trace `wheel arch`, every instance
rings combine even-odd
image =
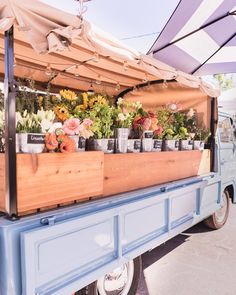
[[[232,203],[236,203],[236,194],[235,196],[236,187],[235,182],[231,182],[231,183],[224,184],[223,188],[223,192],[225,190],[229,191],[228,192]]]

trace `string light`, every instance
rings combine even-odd
[[[145,75],[145,76],[142,81],[143,83],[147,83],[148,81],[148,76],[146,72]]]
[[[165,89],[168,88],[168,84],[166,80],[163,80],[162,87],[163,88]]]
[[[48,62],[46,69],[45,74],[50,77],[51,77],[53,73],[52,70],[51,66]]]
[[[136,92],[138,89],[136,85],[133,87],[133,92]]]
[[[93,57],[91,60],[94,62],[97,62],[95,63],[99,62],[99,54],[96,52],[94,52]]]
[[[123,66],[124,71],[128,71],[129,66],[127,61],[124,61]]]
[[[98,86],[99,85],[102,83],[101,79],[101,75],[98,75],[98,77],[95,82]]]
[[[117,83],[115,89],[117,91],[119,91],[121,87],[119,83]]]
[[[74,72],[75,77],[79,77],[80,76],[79,71],[79,67],[77,63],[75,66],[75,74]]]

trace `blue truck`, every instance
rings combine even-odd
[[[1,168],[0,172],[6,181],[6,191],[2,192],[7,210],[0,216],[0,295],[80,295],[84,294],[97,295],[135,295],[141,271],[141,255],[196,224],[204,220],[209,227],[216,229],[224,225],[228,217],[230,202],[236,203],[236,141],[231,116],[221,113],[217,116],[215,95],[201,80],[178,72],[174,69],[157,62],[148,57],[138,56],[112,40],[108,46],[91,46],[105,43],[107,39],[102,36],[100,42],[96,43],[97,38],[91,39],[93,35],[85,32],[90,29],[88,25],[84,31],[82,19],[45,6],[41,2],[35,1],[30,8],[30,2],[19,18],[19,11],[12,9],[13,2],[6,1],[7,9],[2,9],[8,17],[2,17],[0,29],[4,29],[5,35],[0,34],[1,56],[4,61],[5,70],[2,63],[0,69],[0,77],[5,76],[5,156],[5,169]],[[148,91],[147,98],[154,94],[153,101],[162,104],[167,102],[165,92],[167,87],[166,79],[174,83],[169,83],[170,96],[178,99],[183,98],[183,102],[195,100],[199,105],[200,115],[208,113],[208,122],[211,126],[211,168],[208,173],[151,186],[103,198],[18,218],[17,203],[15,105],[16,93],[18,89],[14,74],[19,77],[35,76],[39,87],[45,86],[45,81],[59,87],[64,86],[79,90],[102,84],[109,91],[130,91],[137,92],[137,85],[146,87]],[[65,53],[49,53],[45,58],[40,55],[36,55],[31,45],[40,52],[44,52],[55,47],[61,49],[70,44],[70,34],[74,29],[84,37],[76,40],[73,48]],[[163,84],[159,91],[150,93],[150,87],[158,77],[158,84]],[[39,25],[43,19],[46,26],[42,31],[39,39],[32,38],[39,33]],[[27,25],[29,17],[24,18],[29,10],[33,20],[31,27]],[[14,38],[14,19],[21,29]],[[176,94],[177,83],[187,86]],[[90,67],[99,71],[91,74]],[[92,84],[91,79],[95,79],[98,83]],[[43,16],[43,10],[48,11],[47,15]],[[28,34],[29,40],[21,36]],[[115,49],[113,58],[112,51],[113,44]],[[188,92],[188,85],[194,89]],[[41,44],[34,40],[42,40]]]
[[[215,142],[214,170],[208,174],[168,183],[93,201],[22,218],[13,222],[2,216],[0,220],[0,295],[44,295],[55,294],[59,295],[80,294],[135,294],[141,270],[141,254],[155,247],[196,224],[204,220],[205,224],[214,229],[218,229],[224,225],[228,217],[230,203],[236,203],[236,141],[231,117],[225,113],[219,113]]]

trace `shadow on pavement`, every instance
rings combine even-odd
[[[206,232],[212,231],[212,229],[207,228],[203,223],[199,223],[182,233],[178,235],[157,247],[151,251],[149,252],[144,253],[142,256],[143,270],[144,270],[153,264],[172,251],[184,243],[185,243],[188,238],[193,234],[201,233]],[[149,294],[147,285],[145,279],[144,273],[142,273],[140,282],[138,290],[136,294],[137,295],[147,295]]]

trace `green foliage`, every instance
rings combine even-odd
[[[87,110],[78,114],[80,119],[90,118],[93,122],[93,124],[91,130],[94,134],[94,138],[98,139],[105,138],[109,138],[113,137],[114,133],[114,107],[110,106],[107,104],[101,104],[97,103],[93,105],[93,107],[89,110]]]
[[[225,74],[217,74],[213,76],[217,79],[217,80],[219,83],[221,90],[226,90],[230,89],[234,87],[233,82],[233,77]]]
[[[200,140],[206,142],[210,136],[211,134],[210,130],[207,128],[203,126],[201,127],[197,127],[196,130],[194,138],[194,140]]]

